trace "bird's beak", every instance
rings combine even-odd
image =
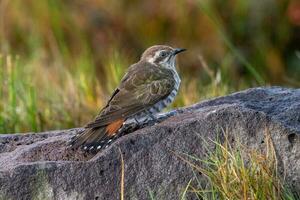
[[[173,55],[175,55],[184,51],[186,51],[186,49],[182,48],[177,48],[173,50]]]

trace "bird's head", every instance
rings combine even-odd
[[[181,52],[185,51],[187,49],[179,48],[173,48],[169,46],[163,45],[154,45],[156,46],[149,47],[143,54],[141,58],[141,61],[145,61],[161,67],[168,68],[175,68],[176,55]]]

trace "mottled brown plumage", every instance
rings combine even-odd
[[[177,53],[183,51],[183,49],[174,49],[168,46],[157,45],[147,49],[143,54],[139,62],[131,66],[121,81],[120,85],[114,92],[105,107],[100,112],[96,118],[85,126],[85,130],[71,141],[71,145],[75,148],[81,146],[85,149],[89,150],[96,149],[100,149],[108,145],[118,133],[118,131],[126,120],[136,118],[145,117],[149,112],[153,114],[160,111],[164,107],[172,101],[178,90],[180,80],[175,68],[175,57]]]

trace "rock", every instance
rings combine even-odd
[[[177,155],[184,153],[204,158],[208,150],[215,147],[213,143],[205,144],[209,141],[220,137],[220,128],[227,129],[232,142],[237,139],[249,148],[264,149],[264,133],[269,130],[276,152],[281,173],[285,175],[287,182],[296,190],[300,190],[300,89],[288,89],[277,87],[270,88],[254,88],[227,96],[201,102],[186,108],[178,109],[178,115],[169,118],[159,124],[141,129],[120,138],[109,147],[95,155],[86,154],[80,151],[75,151],[66,148],[65,143],[81,129],[75,129],[42,133],[2,135],[0,139],[0,199],[114,199],[120,199],[121,167],[121,151],[125,166],[125,180],[124,185],[125,199],[150,199],[151,194],[156,199],[178,199],[191,179],[195,177],[193,170],[188,164],[180,159]],[[199,180],[204,181],[204,177],[199,174]],[[193,199],[192,193],[189,198]]]

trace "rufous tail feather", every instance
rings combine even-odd
[[[75,149],[81,147],[85,150],[90,150],[94,149],[95,150],[99,150],[108,145],[108,143],[111,143],[112,139],[116,136],[117,132],[121,127],[123,125],[124,121],[123,119],[119,119],[110,124],[109,125],[97,128],[87,128],[81,133],[73,138],[72,139],[69,144]]]

